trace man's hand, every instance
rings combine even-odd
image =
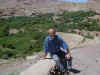
[[[66,59],[70,59],[71,57],[71,55],[69,49],[67,49],[66,51],[65,49],[66,56],[65,57]]]
[[[67,54],[70,52],[67,50],[63,51]]]
[[[71,57],[71,56],[72,55],[68,54],[64,57],[69,60]]]
[[[47,59],[46,58],[48,54],[48,53],[45,52],[43,56],[40,57],[40,61],[41,60]]]
[[[70,52],[68,48],[65,50],[63,51],[67,54],[71,53]]]

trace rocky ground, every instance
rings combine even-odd
[[[34,64],[39,60],[40,56],[42,53],[40,52],[41,53],[36,53],[36,54],[32,56],[29,56],[25,59],[20,58],[22,59],[13,60],[12,62],[12,60],[8,62],[6,61],[7,62],[3,62],[3,64],[0,64],[0,75],[19,75],[19,73],[25,70],[31,66],[33,65],[31,64]]]
[[[100,44],[94,44],[96,45],[86,46],[83,48],[72,49],[71,53],[72,52],[73,61],[73,65],[71,73],[71,75],[99,75],[100,73],[100,66],[99,68],[100,62]],[[33,74],[38,75],[47,75],[47,74],[43,72],[48,71],[48,68],[50,68],[50,60],[47,65],[46,61],[47,62],[45,59],[45,65],[43,64],[44,62],[41,62],[35,65],[33,65],[29,68],[23,72],[22,73],[21,75],[35,75]],[[43,67],[45,68],[43,68],[40,70],[41,69],[39,68]],[[40,66],[42,67],[36,67],[36,66]],[[48,65],[48,67],[45,67],[46,66]],[[67,75],[66,72],[65,75]],[[37,69],[36,71],[34,70]],[[39,74],[39,70],[40,72]],[[37,71],[38,70],[38,73]]]
[[[100,53],[99,55],[100,49],[99,51],[100,47],[100,39],[96,38],[95,40],[91,39],[84,40],[86,41],[84,43],[83,41],[83,37],[78,35],[73,34],[69,34],[58,32],[60,33],[56,33],[63,37],[64,40],[68,43],[72,53],[73,59],[73,71],[72,75],[74,74],[79,75],[99,75],[100,73],[100,69],[99,64],[100,66]],[[29,56],[25,59],[19,59],[15,61],[10,61],[8,64],[8,62],[4,64],[0,64],[0,75],[19,75],[20,72],[24,71],[30,67],[38,61],[42,53],[41,52],[32,56]]]
[[[72,53],[73,57],[73,70],[74,68],[73,73],[75,75],[99,75],[100,73],[100,66],[99,68],[100,64],[100,44],[94,44],[96,45],[92,45],[87,47],[82,48],[74,49],[75,50],[71,52],[74,52]]]

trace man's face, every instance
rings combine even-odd
[[[56,34],[56,32],[54,31],[50,32],[49,33],[50,36],[53,40],[55,38]]]

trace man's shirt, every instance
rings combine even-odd
[[[49,36],[46,37],[44,45],[44,51],[47,52],[52,53],[56,53],[62,48],[65,50],[67,50],[68,46],[60,36],[56,35],[55,39],[53,39]]]

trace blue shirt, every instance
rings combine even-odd
[[[65,42],[60,36],[56,35],[56,37],[57,38],[53,39],[49,36],[46,37],[44,45],[44,51],[47,52],[52,53],[56,53],[61,49],[59,48],[64,48],[62,49],[67,50],[68,46]]]

